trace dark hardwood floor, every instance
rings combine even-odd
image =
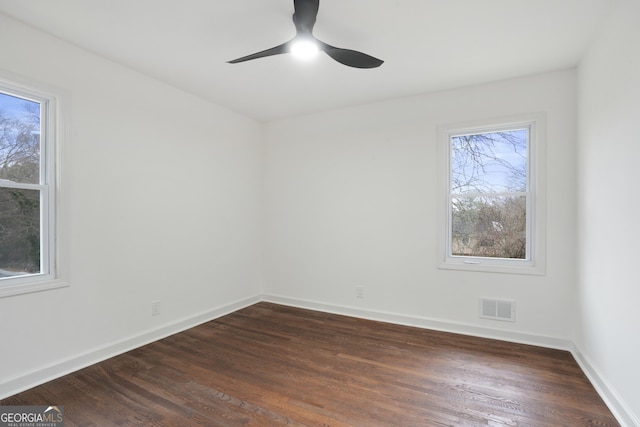
[[[65,426],[192,426],[403,426],[615,426],[619,425],[568,352],[394,325],[264,303],[260,303],[229,315],[84,369],[1,401],[1,405],[64,405]]]

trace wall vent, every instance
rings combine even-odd
[[[515,301],[499,299],[481,298],[480,301],[480,317],[483,318],[495,320],[515,322]]]

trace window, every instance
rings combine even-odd
[[[445,169],[443,173],[446,205],[443,211],[443,232],[440,239],[441,252],[440,267],[466,270],[540,274],[544,274],[544,176],[541,163],[544,158],[543,121],[541,115],[465,126],[452,126],[441,129],[440,136],[443,149]]]
[[[25,87],[0,80],[0,296],[4,296],[61,286],[55,283],[55,226],[54,222],[55,190],[55,118],[56,98]]]

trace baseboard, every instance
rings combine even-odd
[[[334,305],[318,302],[291,298],[275,295],[263,295],[240,300],[131,337],[93,349],[81,355],[55,363],[27,374],[6,381],[0,385],[0,400],[42,384],[91,365],[223,316],[262,301],[336,314],[409,326],[532,345],[570,351],[606,404],[623,427],[640,426],[640,420],[615,390],[608,383],[591,362],[583,354],[572,341],[559,338],[481,327],[473,325],[430,318],[404,315],[396,313],[368,310],[356,307]]]
[[[577,362],[594,387],[616,418],[622,427],[635,427],[640,426],[640,418],[632,410],[626,402],[608,382],[595,366],[582,352],[577,346],[574,346],[572,353]]]
[[[88,351],[81,355],[57,362],[45,367],[11,379],[0,384],[0,400],[76,371],[118,355],[188,329],[231,313],[261,301],[260,295],[224,305],[195,315],[184,318],[172,323],[164,325],[156,329],[150,330]]]
[[[565,339],[481,327],[473,325],[430,318],[404,315],[395,313],[367,310],[357,307],[332,305],[313,301],[296,299],[275,295],[263,295],[262,300],[268,302],[336,314],[416,327],[479,337],[532,345],[568,351],[572,354],[593,385],[596,390],[622,427],[635,427],[640,426],[640,421],[630,408],[620,396],[607,382],[590,361],[583,355],[572,341]]]
[[[574,347],[571,341],[565,339],[489,328],[458,322],[454,322],[438,319],[416,316],[411,316],[395,313],[380,311],[366,310],[358,307],[335,305],[306,300],[294,299],[276,295],[263,295],[263,301],[302,308],[366,319],[422,328],[485,338],[539,346],[567,351],[571,351]]]

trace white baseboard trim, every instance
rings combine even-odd
[[[0,384],[0,400],[76,371],[126,352],[191,328],[247,307],[261,301],[261,297],[257,295],[212,309],[177,321],[133,336],[92,349],[80,355],[65,360],[59,361],[47,366],[5,381]]]
[[[594,387],[616,418],[622,427],[636,427],[640,426],[640,418],[632,410],[623,398],[619,394],[608,382],[595,366],[582,352],[577,346],[574,346],[572,353],[577,362]]]
[[[48,366],[8,380],[0,384],[0,400],[118,355],[223,316],[262,301],[336,314],[409,326],[512,342],[539,346],[567,351],[571,352],[575,359],[622,427],[640,426],[640,420],[626,403],[573,342],[566,339],[481,327],[474,325],[437,319],[364,309],[358,307],[342,306],[275,295],[265,294],[244,299],[192,316],[180,320],[88,351],[81,355],[54,363]]]
[[[473,325],[436,319],[369,310],[356,307],[340,306],[306,300],[295,299],[276,295],[263,295],[262,300],[268,302],[330,313],[397,324],[479,337],[532,345],[568,351],[573,355],[580,367],[587,376],[600,396],[616,418],[622,427],[640,427],[640,421],[623,399],[608,383],[589,360],[582,353],[571,340],[481,327]]]
[[[358,307],[333,305],[314,301],[296,299],[275,295],[263,295],[263,301],[279,304],[365,319],[421,328],[498,340],[533,345],[562,350],[569,351],[574,347],[571,341],[565,339],[489,328],[458,322],[453,322],[439,319],[416,316],[411,316],[395,313],[380,311],[366,310]]]

